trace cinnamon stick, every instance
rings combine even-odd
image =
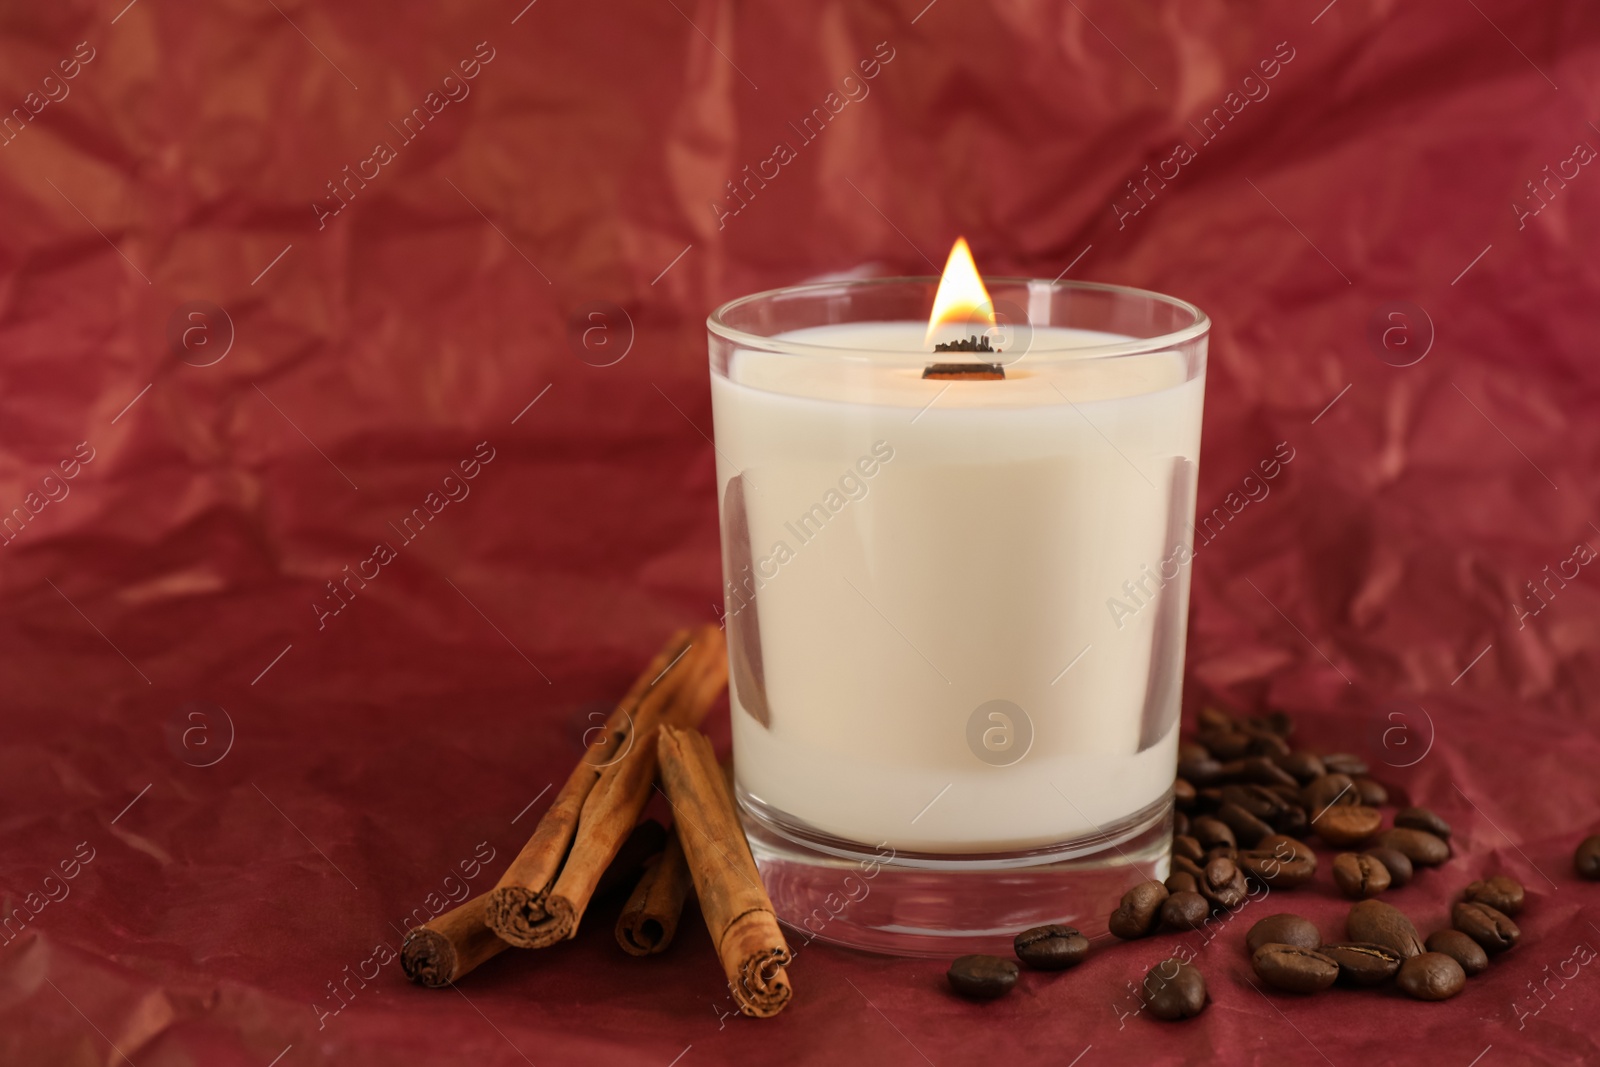
[[[664,849],[651,866],[646,869],[618,918],[614,934],[620,946],[628,953],[639,957],[664,951],[672,941],[692,882],[681,842],[674,830],[669,835]]]
[[[677,631],[644,670],[608,718],[603,732],[592,738],[584,754],[540,820],[532,835],[492,890],[485,917],[502,936],[514,943],[545,916],[544,900],[573,841],[581,808],[600,776],[604,764],[623,751],[631,736],[631,724],[641,704],[667,681],[664,676],[687,655],[693,638],[688,630]]]
[[[627,740],[602,768],[581,805],[572,845],[558,875],[541,900],[543,916],[535,921],[527,910],[501,906],[500,889],[488,910],[487,923],[503,939],[522,948],[542,948],[573,936],[605,870],[648,801],[656,769],[656,744],[662,724],[697,726],[726,683],[728,666],[722,630],[709,624],[698,629],[688,650],[648,689],[629,722]]]
[[[432,988],[448,986],[510,946],[484,924],[490,895],[488,891],[406,933],[401,950],[402,970],[411,981]],[[602,878],[595,894],[600,896],[633,880],[651,856],[664,856],[664,847],[669,844],[667,831],[652,818],[635,827]]]
[[[700,906],[737,1005],[743,1014],[764,1019],[779,1013],[793,994],[784,967],[791,955],[763,886],[734,807],[734,800],[707,738],[697,731],[670,727],[663,727],[657,748],[663,787],[675,811],[676,831],[686,855]]]

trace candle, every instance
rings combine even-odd
[[[784,332],[780,340],[827,347],[855,365],[823,375],[811,360],[741,349],[712,384],[721,501],[742,506],[751,570],[729,576],[730,638],[758,637],[762,693],[747,670],[734,672],[733,721],[739,787],[754,802],[826,835],[926,853],[1018,851],[1088,835],[1163,800],[1173,781],[1179,687],[1171,646],[1181,648],[1188,568],[1162,578],[1157,566],[1189,539],[1204,382],[1175,351],[1094,360],[1080,354],[1127,337],[1065,328],[1036,328],[1029,351],[998,381],[924,380],[925,325],[889,322],[828,325]],[[918,352],[918,365],[881,357]]]

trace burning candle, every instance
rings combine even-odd
[[[713,315],[713,403],[723,537],[737,788],[748,816],[778,836],[837,857],[887,849],[905,861],[1010,864],[1101,849],[1161,826],[1170,813],[1204,378],[1205,316],[1183,302],[1130,290],[1035,281],[996,282],[1012,314],[998,316],[963,242],[956,244],[925,321],[903,318],[907,306],[927,306],[928,281],[894,280],[805,287],[745,299]]]

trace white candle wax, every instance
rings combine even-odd
[[[712,386],[724,539],[730,538],[729,481],[738,476],[754,574],[729,574],[730,639],[758,619],[761,695],[737,668],[731,689],[739,787],[780,814],[830,835],[905,851],[967,853],[1024,850],[1088,835],[1161,799],[1172,783],[1188,569],[1153,577],[1178,543],[1188,545],[1204,386],[1175,351],[1094,359],[1069,351],[1128,339],[1061,328],[1035,328],[1030,348],[1001,381],[926,381],[901,353],[927,352],[922,323],[860,323],[796,330],[782,339],[837,348],[847,361],[739,350]],[[1033,738],[1020,759],[1000,767],[976,752],[968,729],[976,708],[994,699],[1013,702],[1027,719],[1010,727]],[[1113,611],[1113,597],[1136,610]]]

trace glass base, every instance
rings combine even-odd
[[[947,958],[978,951],[1010,958],[1015,934],[1033,927],[1057,923],[1073,926],[1091,939],[1106,933],[1109,917],[1128,888],[1144,880],[1164,880],[1169,872],[1172,831],[1171,794],[1092,835],[1020,852],[961,855],[905,852],[837,839],[792,824],[740,789],[739,800],[746,835],[778,918],[799,935],[795,947],[815,939],[882,954]]]

